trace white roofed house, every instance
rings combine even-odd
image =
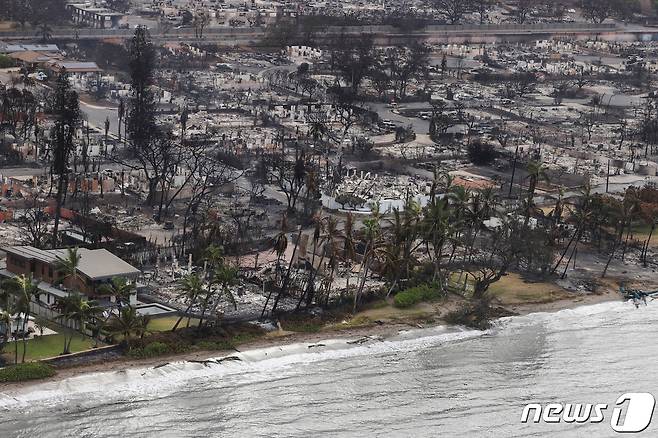
[[[81,81],[84,79],[98,80],[103,71],[95,62],[66,61],[63,60],[50,62],[47,68],[51,71],[53,75],[57,75],[64,70],[66,71],[70,78],[74,81]]]

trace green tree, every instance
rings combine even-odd
[[[112,295],[123,304],[130,304],[130,296],[135,288],[135,286],[133,283],[129,283],[125,277],[112,277],[110,284],[105,284],[98,288],[100,293]]]
[[[170,134],[161,130],[156,123],[156,97],[153,88],[156,54],[147,29],[143,26],[137,26],[135,34],[129,45],[129,67],[131,79],[131,93],[127,107],[127,118],[126,137],[130,139],[131,152],[138,164],[136,166],[127,162],[126,164],[143,172],[148,184],[147,204],[154,206],[158,200],[156,196],[159,184],[162,186],[158,216],[159,221],[164,200],[164,185],[174,163],[173,145]]]
[[[34,298],[38,296],[39,292],[38,287],[31,274],[28,276],[22,274],[12,279],[7,281],[4,286],[8,291],[14,295],[14,302],[13,311],[20,317],[20,328],[16,327],[21,334],[22,342],[22,358],[21,362],[24,362],[27,348],[28,327],[31,311],[30,305]],[[18,363],[18,339],[15,339],[15,363]]]
[[[51,108],[55,118],[54,126],[51,132],[53,155],[51,174],[57,176],[57,185],[52,244],[54,249],[58,247],[58,231],[62,208],[68,185],[70,156],[74,149],[74,140],[77,128],[81,120],[78,95],[71,87],[66,70],[63,70],[58,76]]]
[[[55,268],[60,277],[59,279],[61,283],[66,280],[70,280],[71,287],[75,288],[77,281],[83,279],[78,271],[81,256],[77,247],[75,248],[68,248],[64,257],[56,256]]]

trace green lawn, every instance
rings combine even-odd
[[[26,361],[37,360],[57,356],[62,353],[64,346],[64,334],[61,333],[62,328],[58,328],[60,334],[41,336],[27,341]],[[71,352],[78,352],[90,349],[95,345],[95,341],[88,337],[84,337],[79,333],[75,332],[71,345]],[[14,343],[12,342],[6,345],[4,353],[5,358],[13,363],[14,351]],[[19,360],[21,359],[23,346],[21,341],[18,342]]]
[[[500,300],[502,304],[507,304],[511,305],[520,304],[536,304],[552,302],[570,297],[567,291],[556,285],[548,282],[530,282],[526,281],[517,274],[511,273],[490,286],[489,291],[492,295]]]
[[[168,317],[155,318],[150,321],[148,325],[148,329],[153,332],[157,332],[170,331],[176,323],[179,317],[177,316],[166,316]],[[199,320],[193,317],[190,322],[190,326],[194,326],[198,325]],[[184,318],[181,322],[178,327],[182,328],[186,327],[187,323],[187,318]]]

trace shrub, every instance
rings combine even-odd
[[[435,284],[422,284],[397,293],[394,299],[394,306],[400,308],[407,308],[424,301],[431,301],[443,297],[440,288]]]
[[[0,55],[0,68],[8,68],[13,67],[17,64],[13,61],[14,60],[4,55]]]
[[[136,349],[131,350],[128,354],[129,356],[137,358],[148,358],[160,356],[173,352],[170,346],[162,342],[157,342],[152,342],[142,348]]]
[[[485,295],[484,297],[473,302],[464,303],[461,307],[447,314],[445,318],[446,322],[457,325],[461,325],[480,330],[488,330],[491,326],[491,319],[496,316],[494,311],[491,306],[491,296]]]
[[[468,155],[471,162],[476,165],[487,165],[493,162],[497,155],[494,146],[488,143],[484,143],[479,141],[473,141],[468,147]]]
[[[29,380],[42,379],[54,376],[56,373],[52,366],[41,362],[29,362],[10,366],[0,369],[0,382],[20,382]]]
[[[315,333],[321,330],[323,325],[319,322],[316,322],[308,320],[297,320],[293,320],[281,321],[282,328],[287,331],[298,332],[311,333]]]
[[[346,205],[355,208],[361,206],[365,204],[366,200],[356,195],[349,193],[342,193],[336,197],[335,201],[340,204],[344,210]]]

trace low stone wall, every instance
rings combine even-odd
[[[118,358],[122,355],[122,347],[118,345],[110,345],[112,346],[107,346],[70,354],[57,356],[41,360],[43,362],[56,367],[66,367],[89,364],[95,362]]]

